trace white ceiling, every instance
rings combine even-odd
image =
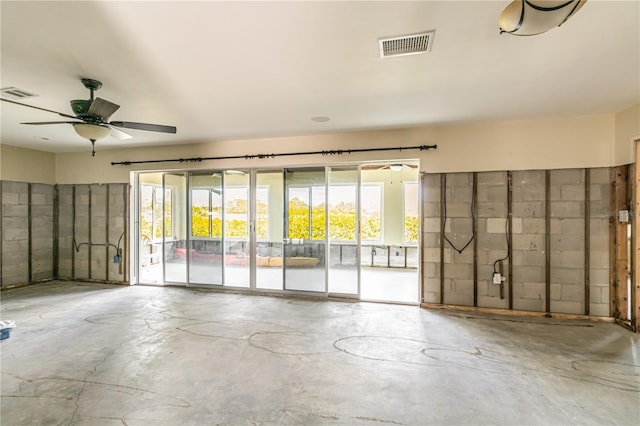
[[[85,76],[103,81],[104,86],[95,95],[121,105],[111,120],[146,122],[178,126],[177,135],[128,130],[134,138],[125,142],[109,137],[98,142],[104,148],[259,138],[355,130],[410,127],[444,123],[612,113],[640,102],[640,1],[603,1],[591,0],[563,26],[534,37],[499,35],[496,18],[509,1],[415,1],[227,2],[147,1],[61,2],[1,1],[1,88],[13,86],[38,94],[26,103],[70,114],[69,99],[89,98],[79,79]],[[1,102],[1,143],[55,152],[88,150],[88,142],[77,136],[70,125],[28,126],[19,122],[59,120],[56,115]],[[380,60],[377,39],[429,30],[436,30],[431,53]],[[325,115],[331,120],[320,124],[310,118]]]

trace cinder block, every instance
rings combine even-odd
[[[512,253],[514,266],[535,266],[544,267],[546,262],[546,257],[543,251],[536,251],[514,250]]]
[[[513,304],[513,308],[516,310],[528,311],[537,312],[545,312],[545,300],[527,299],[515,299],[514,297]]]
[[[431,232],[427,232],[423,233],[423,247],[428,248],[440,247],[440,242],[439,233]]]
[[[580,268],[584,268],[585,264],[585,255],[584,251],[570,250],[566,250],[561,252],[560,256],[561,258],[561,266],[567,268],[574,268],[578,269]]]
[[[584,285],[563,285],[561,291],[561,300],[565,301],[576,302],[580,302],[584,300]]]
[[[429,292],[434,293],[439,295],[440,289],[440,279],[438,278],[425,278],[424,283],[425,294]]]
[[[580,235],[561,235],[555,234],[550,236],[550,245],[552,250],[566,251],[567,250],[584,250],[584,237]]]
[[[557,301],[551,300],[551,312],[559,313],[576,314],[581,315],[579,314],[584,314],[583,304],[579,302]]]
[[[507,213],[507,207],[505,203],[497,202],[487,202],[478,204],[478,217],[506,217]]]
[[[468,264],[452,264],[445,264],[445,277],[453,279],[471,279],[473,276],[472,265]]]
[[[513,242],[513,250],[544,250],[545,246],[545,242],[544,235],[538,234],[515,234],[512,236]]]
[[[512,177],[514,185],[528,186],[532,186],[536,184],[541,184],[544,188],[545,176],[545,172],[541,170],[529,170],[527,171],[515,171],[512,173]]]
[[[469,218],[472,216],[471,207],[471,203],[448,202],[446,208],[446,216],[449,218],[462,217]]]
[[[562,200],[569,201],[585,201],[585,185],[561,185],[561,196]]]
[[[564,268],[556,267],[552,267],[550,273],[552,283],[563,284],[580,284],[584,283],[584,272],[582,269]]]
[[[545,296],[545,283],[539,283],[524,282],[522,288],[522,293],[521,298],[530,299],[543,300]]]
[[[508,306],[508,301],[505,296],[505,299],[500,299],[499,294],[494,296],[478,296],[478,306],[484,308],[506,309]]]
[[[499,185],[501,184],[506,186],[506,172],[481,172],[477,174],[477,182],[478,186],[487,185]]]
[[[473,280],[460,280],[456,279],[458,280],[453,280],[453,289],[455,294],[462,295],[473,295],[474,287]]]
[[[500,250],[506,250],[507,246],[507,240],[505,234],[486,234],[482,233],[478,235],[477,234],[479,251],[484,250],[493,250],[491,251]]]
[[[464,306],[473,306],[473,296],[469,295],[454,294],[450,293],[446,293],[444,299],[445,304]]]
[[[466,203],[470,203],[472,198],[472,186],[456,186],[453,190],[453,197],[452,201],[457,202]]]
[[[15,205],[4,205],[3,203],[2,210],[2,218],[11,217],[24,217],[28,216],[28,206],[23,204]]]
[[[546,227],[545,218],[521,218],[521,233],[528,234],[544,234]]]
[[[545,206],[543,201],[537,202],[530,201],[528,202],[513,202],[512,212],[515,217],[540,217],[544,218],[545,214]]]
[[[610,173],[608,168],[594,168],[590,169],[590,179],[591,183],[606,183],[608,184],[610,179],[609,174]]]
[[[424,301],[427,303],[431,303],[438,304],[440,301],[440,297],[439,293],[429,292],[424,291]]]
[[[424,277],[427,278],[438,278],[439,276],[439,268],[436,268],[436,264],[431,262],[429,263],[423,263],[422,268],[422,272]]]
[[[504,234],[506,231],[506,226],[507,218],[486,218],[486,233],[499,233]]]
[[[551,202],[550,209],[550,213],[552,217],[568,218],[573,217],[584,217],[584,203],[573,201],[557,201]]]
[[[537,266],[518,266],[513,269],[514,279],[515,281],[524,282],[538,282],[543,281],[544,268]]]
[[[567,235],[567,234],[574,235],[584,235],[585,223],[584,219],[561,219],[561,233]]]
[[[584,171],[581,169],[559,169],[557,170],[550,170],[550,181],[551,185],[584,183]]]
[[[506,204],[508,197],[507,189],[506,185],[502,186],[494,186],[488,187],[488,201],[493,202],[501,202]]]
[[[19,204],[19,195],[16,193],[4,192],[3,190],[2,195],[2,205],[15,205]]]
[[[590,283],[593,287],[593,285],[598,285],[609,286],[609,269],[595,269],[591,268],[590,271]]]
[[[460,172],[462,173],[447,173],[447,184],[454,187],[458,186],[471,185],[472,183],[472,173]]]
[[[608,303],[606,304],[597,304],[593,303],[591,304],[590,305],[590,315],[597,316],[610,317],[609,307]]]

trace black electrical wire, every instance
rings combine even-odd
[[[509,259],[511,250],[510,249],[510,240],[509,236],[510,232],[509,225],[509,217],[505,218],[505,235],[507,246],[507,255],[503,258],[496,260],[493,264],[493,266],[494,274],[498,272],[496,269],[496,266],[499,262],[508,260]]]
[[[445,232],[446,228],[447,216],[446,207],[447,203],[446,198],[446,173],[444,174],[443,189],[445,192],[443,199],[443,211],[442,213],[444,218],[442,228],[442,233],[445,241],[456,251],[460,254],[472,243],[476,236],[476,229],[475,202],[475,191],[472,191],[471,204],[472,233],[471,237],[465,245],[460,249],[455,246],[452,241],[450,241]]]
[[[79,252],[80,248],[81,247],[85,245],[88,246],[97,246],[112,247],[117,250],[116,251],[119,256],[120,250],[120,244],[122,239],[124,235],[124,231],[119,238],[118,241],[117,245],[115,245],[111,243],[93,243],[85,242],[78,244],[77,243],[74,234],[72,242],[74,248],[76,252]]]

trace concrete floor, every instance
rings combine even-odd
[[[640,424],[640,337],[614,324],[489,316],[426,310],[410,306],[243,295],[182,288],[143,286],[128,287],[66,282],[53,282],[1,292],[1,318],[18,322],[13,337],[1,343],[1,425],[99,425],[326,424],[352,425],[485,424]]]

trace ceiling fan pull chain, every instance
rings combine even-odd
[[[94,139],[90,139],[92,146],[92,157],[95,157],[95,144],[96,140]]]

